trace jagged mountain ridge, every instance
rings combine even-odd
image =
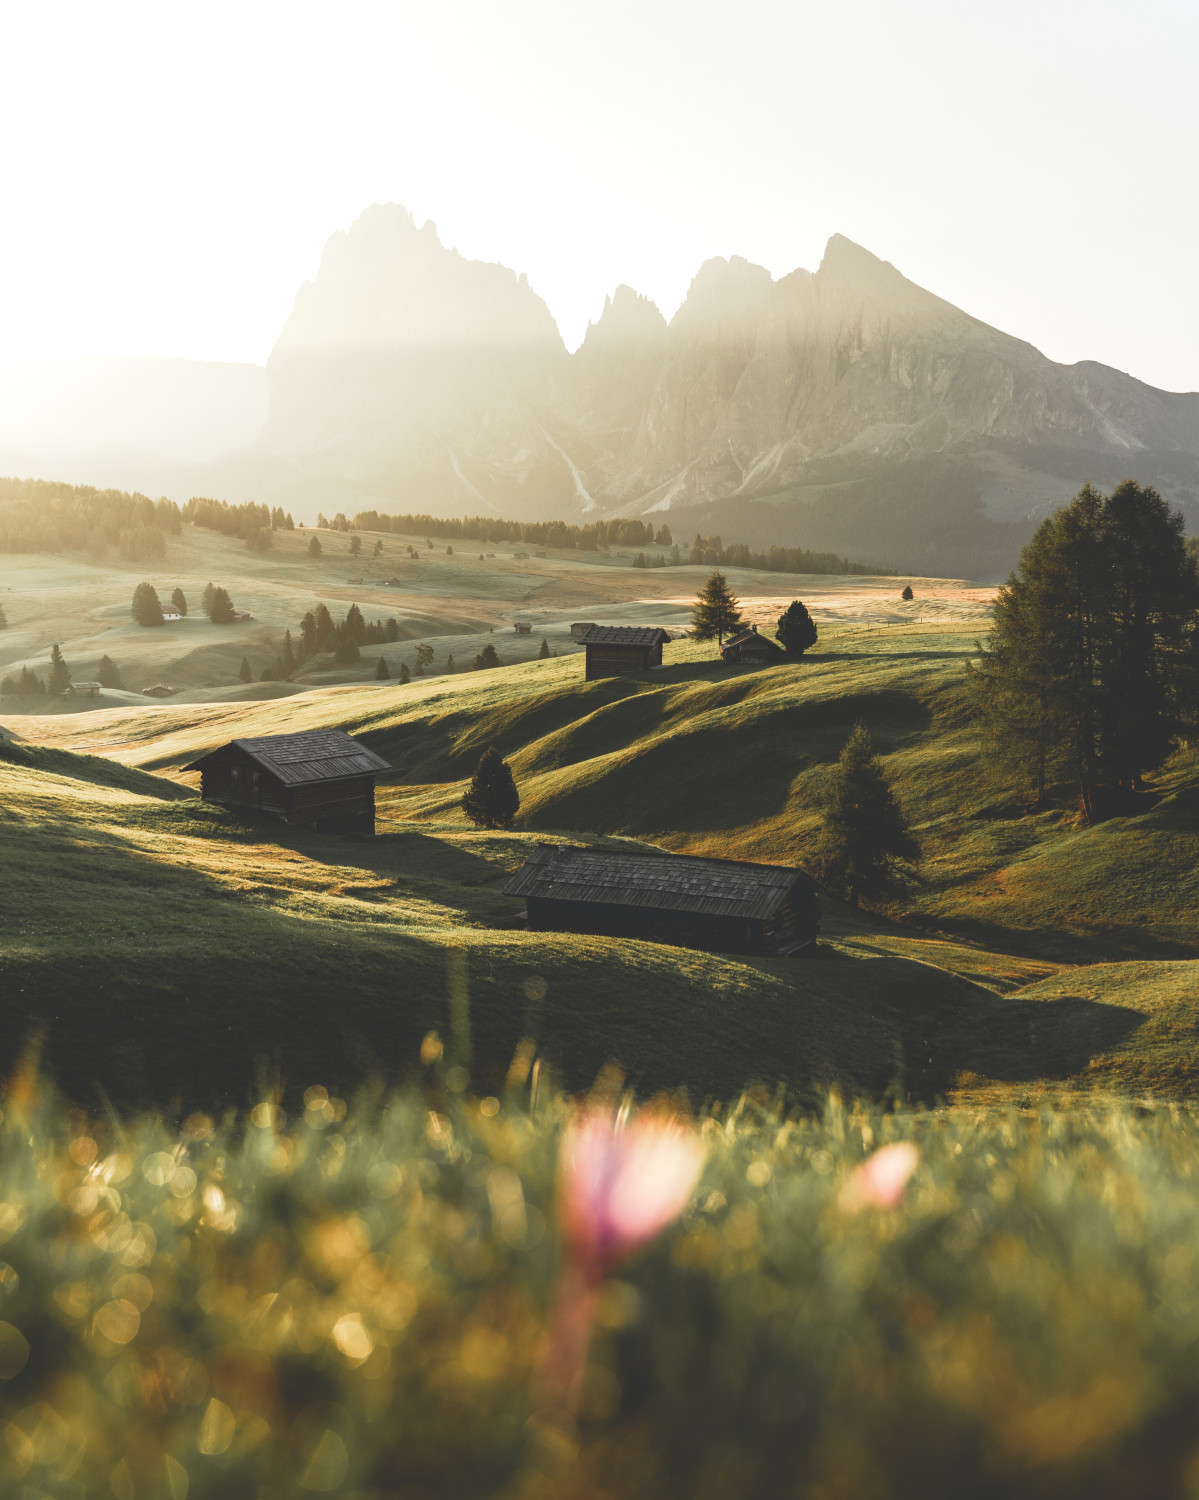
[[[373,208],[328,245],[316,280],[303,288],[268,365],[272,405],[260,447],[402,508],[491,509],[520,514],[728,512],[742,502],[745,534],[769,521],[783,531],[837,532],[832,488],[886,487],[885,472],[916,464],[956,478],[965,508],[985,525],[1013,521],[1055,501],[1087,472],[1146,472],[1186,505],[1199,494],[1199,396],[1168,394],[1095,362],[1064,366],[908,281],[894,267],[837,234],[815,273],[799,270],[780,279],[738,257],[705,262],[669,324],[650,301],[620,286],[574,355],[566,353],[546,306],[513,271],[464,259],[395,205]]]

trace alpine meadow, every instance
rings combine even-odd
[[[100,15],[48,5],[0,18],[8,75],[0,113],[0,683],[0,1500],[1197,1500],[1199,1452],[1199,458],[1193,196],[1177,192],[1196,145],[1185,70],[1199,27],[1168,0],[1117,17],[1063,0],[997,15],[751,4],[709,28],[664,0],[593,23],[529,0],[456,12],[217,5],[198,20],[117,0]],[[1084,232],[1114,181],[1134,182],[1139,236]],[[1139,77],[1137,109],[1071,118],[1081,77],[1106,98]]]

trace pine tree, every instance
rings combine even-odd
[[[322,547],[318,537],[314,534],[308,543],[307,554],[311,559],[319,559],[322,554]]]
[[[434,651],[432,647],[422,642],[416,647],[416,659],[418,676],[423,674],[424,668],[432,666],[434,659]]]
[[[171,602],[173,609],[182,617],[186,617],[187,613],[187,601],[182,589],[178,586],[173,590]]]
[[[502,664],[494,645],[488,642],[480,653],[475,655],[472,664],[474,670],[480,670],[498,667]]]
[[[912,602],[914,595],[910,584],[905,586],[901,594],[901,599],[905,602]]]
[[[344,624],[344,629],[347,639],[358,646],[366,642],[366,626],[364,618],[357,604],[353,602],[347,612]]]
[[[210,615],[212,601],[215,591],[215,585],[209,580],[204,589],[202,595],[202,610],[205,615]]]
[[[208,616],[211,622],[219,625],[228,624],[234,621],[235,611],[230,596],[224,587],[218,586],[212,589],[207,608]]]
[[[361,538],[357,535],[352,535],[349,550],[351,556],[356,557],[360,555],[362,548]]]
[[[539,650],[538,655],[539,659],[550,659],[551,653],[547,638],[543,638]]]
[[[161,626],[164,622],[162,608],[155,588],[149,582],[142,582],[136,587],[132,602],[132,616],[138,624],[144,626]]]
[[[818,638],[817,628],[804,604],[794,599],[778,620],[776,637],[791,658],[801,657],[806,649],[816,643]]]
[[[385,657],[381,655],[378,659],[375,671],[375,678],[378,680],[384,680],[390,678],[390,672]]]
[[[660,546],[671,546],[673,542],[672,534],[669,527],[663,523],[654,539],[656,544]]]
[[[738,600],[729,592],[725,576],[718,570],[713,570],[693,606],[692,622],[694,639],[702,641],[716,639],[721,643],[725,634],[733,634],[743,623]]]
[[[243,682],[248,683],[253,682],[253,674],[252,669],[247,657],[243,656],[239,670],[239,676]]]
[[[478,826],[490,829],[510,827],[521,803],[510,769],[493,745],[482,757],[462,802],[462,807],[470,820]]]
[[[1089,485],[1042,524],[1022,552],[1019,567],[996,596],[991,630],[970,673],[977,709],[992,742],[994,762],[1036,806],[1042,804],[1051,785],[1070,781],[1077,788],[1080,819],[1091,822],[1111,800],[1110,788],[1124,794],[1163,760],[1175,738],[1188,729],[1199,638],[1199,579],[1182,537],[1182,523],[1156,492],[1129,482],[1106,499]]]
[[[405,685],[409,683],[411,679],[411,675],[407,664],[402,662],[399,671],[398,680],[400,684]]]
[[[18,681],[18,690],[21,696],[41,695],[45,693],[45,686],[41,679],[27,666],[23,666]]]
[[[383,552],[383,544],[381,539],[377,539],[374,545],[373,554],[375,557],[380,556]]]
[[[815,863],[823,879],[845,893],[853,907],[863,898],[883,895],[897,887],[901,873],[919,859],[919,847],[909,829],[864,724],[860,721],[853,729],[826,786],[822,828],[816,848]]]
[[[70,671],[62,655],[59,645],[55,643],[52,647],[46,689],[47,693],[52,696],[62,696],[72,684]]]
[[[121,690],[123,685],[119,670],[111,658],[106,653],[100,660],[97,670],[97,679],[102,687]]]
[[[448,674],[454,674],[457,670],[455,659],[452,653],[450,653],[447,658],[446,670]]]

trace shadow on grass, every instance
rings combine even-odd
[[[958,1010],[944,1012],[926,1037],[911,1039],[909,1089],[926,1101],[947,1094],[962,1071],[996,1081],[1011,1082],[1058,1081],[1085,1074],[1092,1059],[1120,1048],[1147,1018],[1131,1007],[1110,1005],[1074,995],[1044,1002],[984,993]]]

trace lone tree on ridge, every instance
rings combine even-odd
[[[375,678],[378,680],[384,680],[390,678],[390,673],[387,662],[384,656],[380,655],[378,659],[375,671]]]
[[[724,574],[717,570],[713,570],[696,600],[692,617],[693,635],[696,640],[705,641],[715,638],[722,644],[723,634],[733,634],[743,623],[737,598],[730,593]]]
[[[904,588],[901,594],[901,599],[905,602],[911,602],[914,597],[912,588],[910,584],[904,586]]]
[[[482,757],[462,802],[462,808],[470,820],[478,826],[490,829],[509,828],[520,805],[520,799],[510,769],[494,746],[490,746]]]
[[[882,896],[897,888],[905,871],[919,859],[919,847],[909,828],[864,723],[858,721],[845,744],[826,790],[823,824],[816,851],[816,866],[827,883],[844,892],[853,907],[859,906],[862,897]]]
[[[788,655],[797,658],[809,647],[817,643],[818,635],[817,628],[806,607],[801,601],[793,600],[786,610],[778,619],[776,637]]]
[[[307,549],[307,555],[313,559],[319,559],[322,554],[322,547],[319,538],[314,535],[310,540]]]
[[[160,626],[164,624],[163,612],[156,589],[149,582],[142,582],[135,589],[132,601],[132,612],[134,620],[141,626]]]

